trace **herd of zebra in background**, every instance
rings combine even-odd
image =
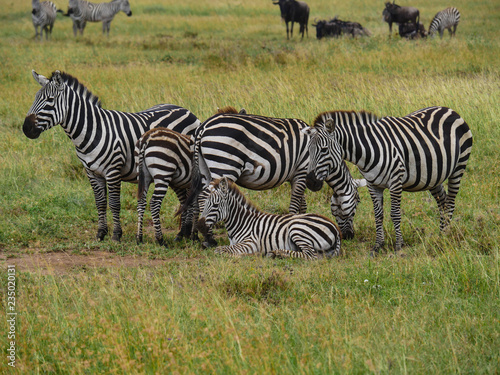
[[[389,32],[392,33],[392,23],[399,23],[399,35],[405,38],[412,39],[434,35],[437,31],[442,39],[445,28],[449,30],[450,36],[454,36],[460,19],[460,12],[452,6],[437,13],[431,22],[428,33],[419,21],[419,10],[413,7],[402,7],[394,3],[387,2],[383,11],[383,20],[389,24]],[[111,21],[117,13],[121,11],[131,17],[132,13],[128,0],[114,0],[102,3],[94,3],[84,0],[69,0],[68,11],[65,15],[70,17],[73,22],[73,33],[82,35],[87,22],[102,22],[103,34],[109,35]],[[304,32],[308,35],[308,27],[310,8],[305,2],[294,0],[273,0],[273,5],[279,5],[281,17],[286,25],[287,40],[293,36],[293,26],[295,22],[299,24],[301,36],[303,40]],[[368,36],[372,34],[357,22],[343,21],[336,17],[329,20],[315,20],[313,24],[316,29],[317,40],[326,37],[338,37],[342,35],[361,36]],[[44,40],[41,33],[45,30],[46,40],[52,32],[57,12],[63,13],[62,10],[57,10],[55,4],[49,1],[32,0],[32,19],[35,30],[35,38],[40,37],[40,41]],[[291,23],[291,28],[289,33],[289,23]]]
[[[103,240],[108,232],[106,217],[107,194],[113,218],[113,240],[120,241],[122,234],[120,219],[120,190],[122,181],[139,183],[137,241],[142,243],[142,225],[148,186],[154,181],[155,189],[150,203],[157,243],[164,244],[159,215],[162,200],[169,186],[175,191],[181,204],[181,230],[177,237],[198,238],[197,230],[202,231],[207,246],[216,245],[212,235],[213,225],[219,220],[225,222],[231,245],[216,248],[216,252],[234,255],[256,253],[269,256],[314,258],[339,254],[341,241],[354,237],[353,221],[359,200],[358,187],[368,186],[375,212],[376,241],[371,254],[376,255],[384,244],[383,219],[383,190],[389,189],[391,200],[391,217],[396,233],[396,253],[402,249],[403,241],[400,227],[401,215],[401,191],[430,191],[437,203],[441,215],[440,230],[450,223],[455,207],[455,199],[472,149],[472,134],[466,122],[454,110],[443,107],[431,107],[419,110],[403,117],[379,117],[367,112],[332,111],[319,113],[312,127],[300,119],[275,118],[252,114],[229,107],[222,109],[202,123],[187,109],[170,104],[161,104],[137,113],[129,113],[103,109],[98,98],[74,77],[56,70],[49,79],[32,70],[33,77],[41,86],[25,119],[23,131],[28,138],[35,139],[44,131],[60,124],[74,144],[77,156],[83,164],[93,190],[98,214],[97,240]],[[257,190],[270,189],[290,181],[292,188],[289,215],[266,214],[255,208],[233,184]],[[338,224],[325,217],[306,213],[305,188],[315,191],[320,189],[325,180],[332,189],[331,212]],[[351,175],[345,161],[356,164],[364,179],[356,180]],[[442,185],[448,180],[448,192]]]

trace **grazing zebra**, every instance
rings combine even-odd
[[[199,228],[202,233],[219,221],[224,221],[227,230],[231,245],[217,247],[215,252],[220,254],[241,255],[260,253],[261,255],[314,259],[320,255],[328,257],[340,255],[341,237],[339,229],[332,221],[322,216],[313,214],[293,214],[277,215],[265,213],[259,210],[248,201],[238,189],[234,183],[224,176],[221,180],[212,181],[208,188],[208,196],[205,201],[199,224]]]
[[[458,10],[454,7],[449,7],[437,13],[433,19],[430,25],[429,30],[429,35],[433,36],[438,31],[441,39],[445,29],[449,29],[448,30],[452,38],[455,34],[457,26],[460,20],[460,14]]]
[[[148,131],[136,142],[135,151],[135,161],[138,168],[138,215],[137,244],[142,243],[143,237],[142,227],[148,189],[150,184],[153,180],[155,187],[150,203],[150,209],[153,220],[156,240],[160,245],[164,244],[163,236],[161,228],[160,215],[161,205],[169,186],[173,189],[179,199],[181,206],[185,202],[191,179],[192,139],[187,136],[165,128],[156,128]],[[192,228],[192,212],[184,212],[181,218],[181,229],[175,240],[190,236]]]
[[[452,218],[455,206],[455,201],[472,147],[472,136],[467,124],[455,111],[444,107],[430,107],[412,113],[404,117],[387,117],[379,119],[371,113],[361,112],[335,111],[322,113],[315,120],[314,127],[309,130],[311,136],[310,149],[310,162],[308,179],[315,185],[332,169],[341,169],[344,160],[354,163],[365,177],[374,206],[376,229],[376,242],[371,255],[375,255],[384,244],[383,217],[383,190],[389,189],[391,200],[391,218],[394,225],[396,237],[395,250],[399,251],[404,244],[400,227],[401,215],[400,203],[402,190],[412,192],[429,190],[437,202],[441,214],[440,227],[442,231]],[[441,184],[448,179],[448,194]],[[348,207],[338,205],[336,210],[345,211]]]
[[[187,200],[180,211],[184,210],[195,201],[202,190],[210,181],[226,177],[243,187],[255,190],[265,190],[279,186],[287,181],[291,183],[291,196],[289,213],[305,213],[307,208],[304,195],[309,157],[308,147],[309,137],[301,130],[310,128],[303,120],[275,118],[239,113],[221,113],[213,116],[205,121],[196,131],[193,158],[193,173],[191,189]],[[324,177],[328,184],[336,191],[340,174],[330,174]],[[343,233],[344,238],[353,238],[354,232],[351,227]],[[205,238],[205,246],[215,245],[215,241],[210,236]]]
[[[83,0],[70,0],[69,4],[68,15],[72,18],[74,35],[76,36],[78,30],[82,36],[87,22],[102,22],[103,34],[107,34],[109,37],[110,26],[111,22],[116,14],[121,11],[125,13],[127,16],[131,16],[132,14],[128,0],[113,0],[107,3],[94,3]]]
[[[35,30],[35,38],[40,37],[40,41],[43,41],[43,32],[44,30],[47,41],[52,30],[56,17],[57,11],[56,7],[54,3],[50,1],[46,1],[40,2],[40,0],[32,0],[32,19]],[[40,26],[40,32],[37,31]]]
[[[99,219],[98,224],[97,239],[102,241],[108,231],[106,214],[107,188],[109,192],[109,206],[113,216],[113,240],[119,241],[122,234],[120,222],[120,197],[121,181],[137,183],[137,168],[134,157],[134,149],[136,141],[145,131],[155,127],[167,127],[177,132],[190,135],[200,123],[198,119],[186,109],[171,104],[162,104],[137,113],[129,113],[103,109],[98,98],[74,77],[56,70],[49,79],[32,71],[33,77],[42,87],[37,93],[23,125],[24,134],[31,139],[38,138],[42,132],[60,124],[75,146],[77,155],[84,166],[94,192]]]

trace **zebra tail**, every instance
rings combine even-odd
[[[145,164],[144,159],[145,152],[147,145],[146,143],[142,143],[139,148],[138,159],[137,163],[138,167],[138,184],[137,199],[139,200],[142,196],[147,187],[146,184],[146,176],[147,168]]]
[[[195,142],[193,154],[192,172],[191,185],[186,200],[183,205],[179,208],[175,214],[175,216],[181,215],[183,213],[190,207],[197,198],[201,192],[203,187],[203,180],[201,172],[199,167],[200,161],[200,157],[203,158],[200,154],[200,144],[199,139],[202,137],[198,137],[198,140]]]

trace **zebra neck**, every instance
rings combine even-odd
[[[111,111],[103,109],[88,99],[79,95],[70,89],[67,96],[68,103],[65,104],[67,108],[66,117],[61,125],[70,139],[78,150],[83,151],[88,147],[90,139],[101,139],[102,135],[109,130],[109,120],[111,117]]]
[[[353,121],[342,123],[335,131],[337,140],[341,146],[343,159],[354,164],[363,170],[366,164],[367,156],[373,152],[371,143],[373,126],[372,124],[368,125],[353,120]]]
[[[251,205],[241,193],[238,195],[234,194],[230,199],[228,206],[229,208],[229,213],[225,220],[226,229],[230,238],[235,239],[239,234],[247,232],[241,230],[241,227],[249,227],[254,222],[256,218],[262,214],[258,209]]]

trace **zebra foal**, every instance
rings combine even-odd
[[[455,35],[456,29],[460,20],[460,14],[457,8],[453,7],[449,7],[437,13],[431,22],[428,35],[433,36],[437,32],[439,33],[441,40],[445,29],[448,29],[451,38]]]
[[[81,36],[82,35],[87,22],[102,22],[102,26],[103,34],[107,34],[109,37],[110,26],[111,22],[116,14],[121,11],[130,17],[132,14],[128,0],[113,0],[107,3],[94,3],[84,0],[70,0],[68,12],[66,15],[70,16],[73,22],[73,30],[75,37],[79,31]]]
[[[161,104],[140,112],[132,113],[103,109],[97,96],[93,95],[88,89],[75,78],[68,74],[55,71],[49,79],[32,71],[33,77],[41,86],[23,124],[23,132],[29,139],[36,139],[43,132],[59,124],[74,144],[77,156],[83,164],[93,190],[98,213],[98,222],[97,239],[102,241],[108,232],[106,211],[109,191],[109,205],[113,218],[113,240],[119,241],[122,235],[120,220],[120,193],[122,181],[137,183],[137,168],[134,156],[135,144],[139,137],[149,129],[157,127],[165,127],[184,134],[191,135],[201,122],[192,113],[181,107],[169,104]]]
[[[43,31],[45,31],[46,40],[48,40],[49,36],[52,32],[52,29],[56,18],[57,12],[56,6],[53,2],[49,1],[32,0],[32,19],[35,30],[35,39],[40,35],[40,41],[43,41]],[[38,32],[38,28],[40,28],[40,32]]]
[[[390,117],[378,118],[371,113],[363,112],[335,111],[322,113],[316,117],[313,128],[307,131],[311,135],[308,183],[315,186],[332,170],[343,170],[344,159],[356,165],[365,178],[373,202],[376,227],[376,242],[371,255],[375,255],[384,244],[383,215],[383,190],[389,189],[391,201],[391,218],[394,225],[396,237],[395,251],[402,250],[403,240],[400,226],[401,218],[401,199],[402,191],[415,192],[429,190],[437,202],[440,212],[440,230],[444,229],[451,219],[455,208],[455,200],[470,154],[473,141],[471,132],[465,121],[454,110],[444,107],[430,107],[412,113],[404,117]],[[340,201],[335,210],[341,213],[347,211]],[[448,180],[448,192],[444,190],[443,183]]]
[[[315,259],[319,256],[332,257],[340,254],[341,236],[339,228],[330,220],[322,216],[313,214],[291,214],[277,215],[265,213],[258,209],[246,199],[233,182],[225,177],[219,180],[212,181],[208,188],[208,195],[204,202],[199,227],[201,232],[207,232],[217,221],[224,221],[227,230],[231,245],[216,247],[215,252],[219,254],[238,255],[258,254],[270,256],[289,257],[309,259]]]
[[[142,227],[148,189],[150,183],[154,181],[154,191],[150,201],[150,208],[154,226],[156,242],[161,245],[165,245],[161,228],[160,213],[161,205],[169,186],[173,189],[178,198],[181,205],[185,202],[191,178],[192,139],[169,129],[156,128],[148,131],[137,141],[135,148],[135,158],[138,169],[138,225],[136,238],[138,244],[142,243],[143,237]],[[175,240],[190,236],[192,228],[192,211],[182,213],[181,222],[181,229]]]

